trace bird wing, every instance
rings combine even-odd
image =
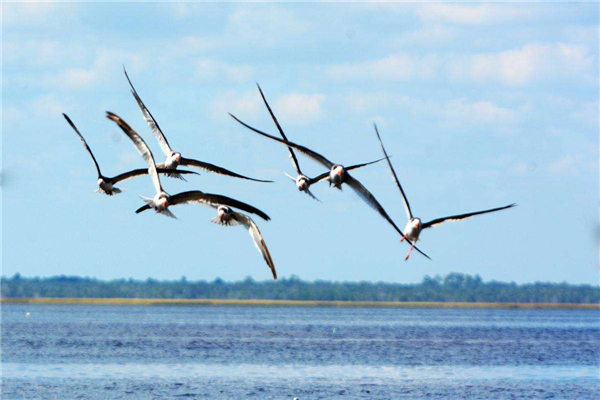
[[[345,173],[345,183],[349,185],[365,202],[379,213],[383,218],[387,220],[400,235],[404,237],[409,244],[413,244],[403,233],[397,226],[381,205],[371,193],[357,180],[350,175],[351,174]],[[429,257],[415,246],[416,250],[427,258],[430,259]]]
[[[89,153],[96,167],[99,179],[102,175],[100,169],[100,168],[94,155],[84,138],[77,128],[68,116],[64,113],[63,114],[63,115],[74,131],[76,132],[80,139],[84,147]]]
[[[251,218],[245,215],[240,213],[234,212],[231,217],[247,228],[253,240],[256,247],[262,255],[272,272],[274,280],[277,280],[277,275],[274,263],[261,233],[257,226]]]
[[[169,201],[171,206],[182,204],[200,204],[216,208],[220,205],[224,205],[242,210],[249,213],[257,215],[267,221],[271,219],[267,214],[256,208],[248,204],[222,195],[206,193],[199,191],[187,191],[171,196]]]
[[[457,215],[444,217],[435,219],[431,221],[424,223],[422,226],[423,229],[429,228],[440,225],[447,221],[457,221],[469,218],[477,215],[494,212],[506,209],[511,208],[518,205],[514,203],[506,206],[480,211]]]
[[[306,192],[310,197],[319,202],[322,202],[309,190],[311,189],[307,189]]]
[[[229,115],[233,118],[239,123],[251,130],[261,135],[271,139],[279,142],[295,149],[301,152],[312,159],[330,169],[334,166],[334,163],[330,161],[323,156],[304,146],[285,140],[275,137],[259,130],[245,123],[230,113]]]
[[[386,157],[373,161],[365,163],[353,165],[348,167],[344,167],[346,171],[348,171],[356,169],[379,162],[387,158],[385,158]]]
[[[257,83],[258,88],[262,98],[273,120],[283,139],[287,141],[288,140],[276,117],[273,112],[267,101],[261,88],[259,84]],[[299,164],[298,160],[293,150],[293,148],[288,146],[289,153],[295,168],[298,174],[302,174]]]
[[[145,204],[145,205],[139,208],[134,212],[137,214],[138,214],[142,212],[151,208],[152,207],[148,204]]]
[[[110,179],[110,181],[114,184],[128,180],[140,176],[148,174],[148,168],[144,169],[137,169],[120,174]],[[200,175],[193,171],[182,170],[178,169],[171,169],[157,168],[157,174],[195,174]]]
[[[409,202],[405,193],[400,183],[396,173],[392,165],[381,139],[376,124],[374,124],[375,131],[376,133],[382,149],[385,156],[395,182],[400,191],[403,198],[405,209],[407,216],[408,220],[411,220],[413,218],[412,213]]]
[[[320,182],[327,179],[329,177],[330,173],[330,171],[327,171],[313,178],[310,178],[309,182],[311,186],[312,185],[316,183]]]
[[[137,132],[132,129],[127,123],[118,116],[111,112],[107,112],[107,118],[115,122],[132,141],[139,152],[149,165],[149,173],[153,182],[156,192],[159,193],[163,192],[163,191],[158,174],[154,158],[150,150],[147,145]]]
[[[168,158],[173,152],[164,134],[156,121],[139,96],[136,91],[124,67],[123,69],[126,77],[130,85],[132,93],[142,113],[144,118],[151,129],[159,144],[163,152]]]
[[[259,182],[270,183],[273,181],[267,180],[262,180],[249,177],[241,175],[210,163],[204,162],[198,160],[185,158],[183,156],[180,161],[181,165],[198,168],[206,171],[218,174],[244,179]]]

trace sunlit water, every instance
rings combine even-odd
[[[190,397],[215,399],[270,398],[328,399],[333,397],[397,399],[430,398],[501,399],[600,399],[600,312],[592,310],[492,310],[266,307],[60,306],[2,305],[2,398],[80,398],[84,399]]]

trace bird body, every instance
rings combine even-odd
[[[122,190],[114,186],[115,184],[140,176],[150,174],[150,169],[138,169],[126,172],[113,177],[107,177],[102,174],[100,167],[94,155],[83,136],[78,129],[67,115],[63,113],[63,115],[69,124],[79,137],[84,147],[90,155],[96,167],[98,178],[97,183],[99,188],[94,192],[99,193],[103,193],[110,196],[117,194],[122,193]],[[162,168],[157,170],[157,173],[161,173],[169,175],[174,172],[172,169],[166,169]],[[177,172],[180,174],[198,174],[195,172],[182,170]]]
[[[371,192],[359,181],[350,175],[349,171],[382,161],[385,158],[365,163],[345,167],[340,164],[334,163],[322,155],[304,146],[270,135],[251,126],[242,121],[230,113],[230,116],[239,123],[255,133],[295,149],[329,169],[329,171],[324,173],[319,176],[312,179],[313,183],[326,179],[330,182],[330,184],[341,190],[342,183],[346,183],[351,189],[393,227],[397,233],[401,235],[404,241],[405,236]],[[426,254],[416,247],[412,246],[425,257],[429,258]],[[410,240],[409,244],[413,245]]]
[[[417,242],[422,229],[421,219],[417,218],[411,218],[406,225],[404,230],[405,236],[413,242]]]
[[[271,182],[271,181],[252,178],[236,173],[210,163],[183,157],[180,153],[173,150],[170,145],[165,135],[152,115],[141,99],[134,87],[125,69],[124,73],[130,86],[131,92],[135,99],[145,120],[152,131],[158,143],[166,158],[164,163],[156,165],[160,168],[170,168],[175,169],[181,165],[189,167],[196,168],[209,172],[252,181],[263,182]],[[182,178],[175,173],[170,174],[175,177]]]
[[[422,230],[440,225],[447,221],[456,221],[470,218],[474,216],[498,211],[514,207],[515,203],[506,206],[490,209],[462,214],[438,218],[424,223],[422,223],[420,218],[414,217],[407,197],[402,187],[383,144],[376,125],[375,123],[374,128],[394,180],[402,196],[406,214],[408,219],[408,222],[404,230],[406,238],[413,242],[413,244],[406,256],[405,260],[408,260],[415,244],[418,240]]]

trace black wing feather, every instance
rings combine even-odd
[[[173,152],[164,134],[159,126],[157,122],[143,102],[137,93],[124,67],[123,68],[124,72],[127,79],[130,85],[132,93],[142,113],[144,118],[151,129],[157,140],[164,154],[168,157]]]
[[[274,181],[266,180],[262,180],[244,176],[213,164],[193,159],[190,159],[182,157],[180,161],[181,165],[198,168],[206,171],[222,175],[243,179],[259,182],[267,183],[271,183]]]
[[[120,174],[114,177],[109,179],[111,183],[115,184],[119,182],[125,181],[139,176],[148,175],[148,169],[146,168],[144,169],[137,169]],[[175,169],[171,169],[157,168],[157,173],[162,174],[168,174],[172,173],[177,174],[194,174],[199,175],[197,172],[184,170]]]
[[[477,215],[494,212],[506,209],[511,208],[518,204],[514,203],[509,205],[501,207],[485,210],[474,212],[457,215],[438,218],[423,224],[423,229],[429,228],[434,226],[439,225],[446,221],[456,221],[466,219]]]
[[[377,127],[374,122],[374,127],[379,141],[382,149],[385,156],[395,182],[400,191],[403,198],[408,219],[412,219],[412,213],[408,199],[400,183],[396,173],[392,165],[388,155],[383,144]]]
[[[386,219],[401,236],[404,237],[407,242],[412,245],[412,243],[403,233],[397,226],[381,205],[371,193],[357,180],[350,175],[351,174],[345,173],[345,183],[349,185],[366,203],[374,209],[385,219]],[[428,256],[415,246],[416,250],[430,260],[430,257]]]
[[[385,158],[386,157],[373,161],[365,163],[353,165],[348,167],[344,167],[346,171],[350,171],[356,169],[379,162],[387,158]]]
[[[326,167],[326,168],[331,169],[334,165],[334,163],[330,161],[323,156],[304,146],[285,140],[275,137],[259,130],[245,123],[230,113],[229,115],[239,123],[249,129],[263,136],[271,139],[281,143],[289,147],[293,147],[307,156],[318,162]]]
[[[258,88],[262,98],[274,122],[282,137],[285,141],[289,141],[288,140],[276,117],[273,112],[267,101],[261,88],[259,84],[257,83]],[[293,148],[288,146],[288,149],[296,170],[298,174],[302,174],[299,164],[298,160],[293,150]]]
[[[242,210],[259,216],[268,222],[271,218],[265,213],[258,209],[248,204],[222,195],[207,193],[200,191],[187,191],[171,196],[169,201],[171,206],[189,203],[197,203],[206,205],[217,208],[220,205],[224,205]]]
[[[64,113],[63,114],[64,118],[65,118],[72,128],[78,135],[84,147],[89,153],[92,158],[93,161],[97,170],[98,175],[99,179],[102,176],[99,165],[93,153],[82,135],[74,124],[68,116]]]

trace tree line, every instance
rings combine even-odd
[[[454,302],[586,303],[600,303],[600,286],[584,285],[574,285],[566,283],[537,283],[520,284],[495,281],[484,282],[479,275],[472,276],[459,273],[451,273],[443,277],[439,276],[431,277],[426,275],[420,283],[411,284],[358,282],[304,281],[294,276],[276,281],[255,281],[249,277],[242,281],[226,282],[219,278],[213,281],[189,281],[184,277],[175,281],[121,279],[108,281],[92,278],[61,275],[47,278],[14,276],[1,278],[1,296],[7,298],[31,297],[36,298],[52,297],[61,298],[159,298],[182,299],[264,299],[342,301],[429,301]]]

